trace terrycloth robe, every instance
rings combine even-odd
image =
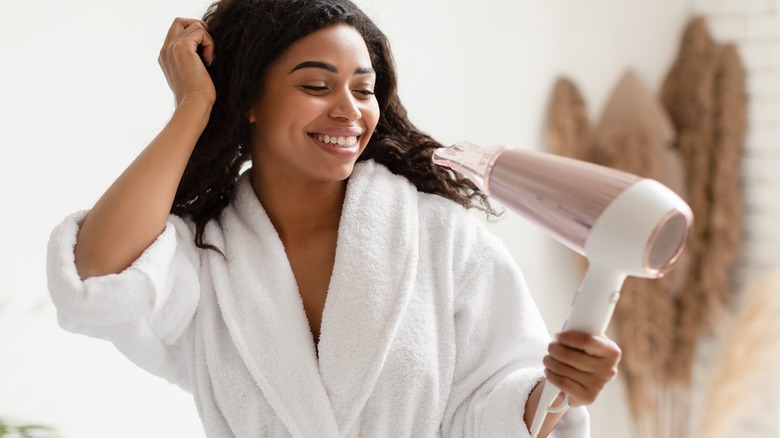
[[[315,346],[295,280],[282,243],[253,190],[247,172],[240,178],[230,205],[206,227],[205,240],[222,249],[227,259],[215,252],[194,247],[192,222],[173,215],[157,240],[123,273],[80,280],[74,261],[74,246],[85,211],[71,215],[53,231],[49,244],[48,283],[60,325],[67,330],[109,340],[134,363],[191,391],[209,437],[433,437],[528,437],[523,417],[527,396],[543,375],[541,361],[550,338],[513,260],[499,240],[461,206],[438,196],[420,193],[406,179],[373,162],[358,163],[349,181],[339,227],[335,261],[322,317],[320,342]],[[570,410],[556,428],[555,437],[588,437],[588,414],[581,408]]]

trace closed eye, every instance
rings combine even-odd
[[[323,86],[302,85],[301,88],[307,91],[316,92],[323,92],[328,90],[328,87],[324,86]]]

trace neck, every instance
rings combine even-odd
[[[279,184],[280,179],[252,170],[252,186],[257,196],[280,237],[283,241],[289,238],[311,235],[313,233],[325,231],[337,231],[339,223],[346,190],[346,181],[296,183],[288,179],[283,183]]]

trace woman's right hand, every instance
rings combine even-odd
[[[216,92],[212,81],[204,63],[211,64],[214,56],[214,41],[207,31],[208,26],[205,22],[196,19],[176,18],[169,30],[159,56],[158,61],[164,73],[168,83],[175,96],[177,106],[186,100],[199,100],[211,107],[214,103],[216,98]],[[200,45],[202,49],[202,60],[197,50]]]

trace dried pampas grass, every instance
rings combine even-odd
[[[662,86],[660,101],[649,92],[635,73],[628,71],[615,88],[597,125],[591,129],[583,96],[571,80],[561,78],[555,85],[547,116],[547,142],[553,153],[593,162],[658,180],[674,190],[690,204],[696,221],[687,251],[669,276],[656,280],[628,278],[612,322],[616,340],[624,352],[620,370],[627,392],[629,407],[638,437],[688,437],[692,406],[691,379],[700,341],[717,323],[719,314],[732,299],[732,269],[740,247],[742,203],[740,189],[741,158],[747,126],[744,74],[736,48],[732,44],[721,45],[711,38],[704,18],[694,18],[686,27],[680,50]],[[586,260],[577,256],[577,264],[584,271]]]
[[[718,330],[719,348],[713,362],[714,366],[710,372],[703,399],[699,437],[704,438],[727,438],[733,429],[759,401],[762,384],[765,380],[773,378],[771,373],[778,373],[780,361],[780,271],[764,277],[752,287],[745,291],[735,314],[725,314]]]
[[[548,146],[553,153],[569,157],[591,161],[588,155],[590,148],[591,136],[585,101],[575,84],[567,78],[559,78],[554,86],[547,114],[547,127],[546,132]]]

